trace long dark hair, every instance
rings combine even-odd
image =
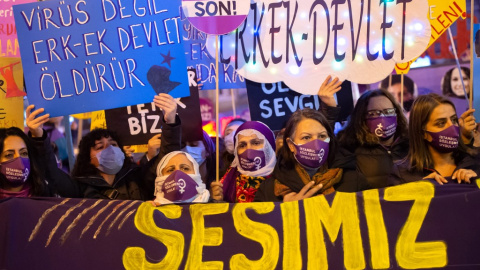
[[[120,141],[118,135],[114,132],[110,130],[98,128],[93,130],[83,137],[79,145],[79,152],[72,172],[72,176],[75,177],[94,176],[92,175],[100,176],[100,172],[91,162],[91,158],[90,154],[91,148],[95,146],[95,141],[99,140],[103,138],[111,138],[117,142],[120,149],[124,152],[122,143]],[[124,167],[130,163],[130,159],[125,157]]]
[[[20,129],[16,127],[11,127],[6,129],[4,128],[0,128],[0,153],[4,152],[4,142],[7,137],[12,136],[16,136],[21,138],[24,142],[27,148],[30,165],[30,170],[29,175],[26,182],[31,185],[31,196],[42,196],[45,194],[46,184],[44,180],[44,172],[40,168],[39,163],[39,156],[37,151],[31,139]],[[6,179],[4,175],[0,173],[0,187],[4,189]]]
[[[455,112],[455,106],[449,99],[434,93],[420,96],[414,101],[409,120],[409,152],[407,157],[410,165],[410,168],[414,170],[421,171],[425,168],[430,168],[434,166],[432,157],[428,147],[428,142],[424,139],[425,131],[425,127],[429,120],[432,112],[436,107],[442,104],[447,104],[452,106]],[[466,148],[461,138],[459,138],[458,147],[453,153],[453,157],[457,163],[458,159],[466,153]]]
[[[452,90],[451,87],[451,80],[452,74],[454,69],[457,69],[457,67],[455,67],[446,72],[442,82],[442,91],[443,95],[447,96],[458,97]],[[466,67],[461,67],[461,69],[465,74],[468,79],[469,81],[470,79],[470,69]],[[469,90],[470,89],[466,89],[468,96],[470,95]],[[462,76],[462,74],[459,75]]]
[[[327,162],[329,167],[333,163],[335,151],[337,146],[335,136],[325,116],[321,112],[308,108],[303,109],[295,111],[290,117],[286,125],[283,140],[283,145],[280,149],[278,153],[280,157],[280,166],[284,167],[287,169],[294,169],[296,162],[294,155],[290,150],[287,143],[287,138],[293,139],[291,138],[295,132],[300,121],[304,119],[311,119],[315,120],[321,124],[325,128],[330,139],[329,146],[329,152]]]
[[[383,96],[387,98],[392,102],[393,106],[396,110],[397,118],[397,127],[394,137],[406,137],[408,134],[407,125],[407,121],[399,104],[395,100],[391,94],[385,90],[369,90],[362,94],[358,100],[349,118],[350,118],[348,123],[344,130],[339,133],[339,144],[351,151],[360,146],[367,145],[376,145],[380,143],[380,139],[376,135],[371,133],[366,123],[366,118],[365,118],[370,99],[374,97]]]

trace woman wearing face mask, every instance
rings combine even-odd
[[[408,151],[407,122],[399,104],[394,99],[391,94],[383,90],[375,90],[371,91],[367,91],[359,98],[351,115],[350,120],[345,128],[338,134],[339,142],[341,149],[337,155],[337,159],[344,159],[344,164],[339,166],[344,169],[343,179],[350,181],[343,181],[337,186],[337,190],[347,192],[352,192],[375,188],[382,188],[387,186],[388,177],[392,170],[394,161],[401,160],[406,156]]]
[[[154,203],[156,206],[164,204],[179,203],[202,202],[208,202],[210,194],[201,178],[199,171],[199,165],[190,154],[180,151],[174,151],[164,156],[157,166],[157,177],[155,181],[155,198]]]
[[[224,133],[223,139],[225,147],[225,149],[221,154],[221,158],[222,162],[221,166],[220,175],[224,175],[229,168],[234,159],[234,136],[235,132],[241,124],[245,123],[247,121],[246,120],[239,118],[235,118],[230,121],[226,126]]]
[[[458,124],[458,120],[453,103],[449,100],[436,94],[427,94],[429,95],[419,96],[414,103],[412,111],[409,121],[409,135],[410,145],[407,158],[402,162],[397,164],[389,179],[389,185],[395,185],[424,179],[433,179],[441,185],[450,181],[459,182],[469,182],[480,173],[480,165],[478,160],[476,160],[466,152],[466,149],[460,137],[460,128]]]
[[[202,130],[202,140],[196,141],[189,141],[184,143],[185,147],[181,150],[188,153],[195,159],[199,166],[200,175],[205,182],[208,188],[211,182],[215,180],[216,174],[216,161],[215,157],[216,155],[215,144],[206,132]]]
[[[34,143],[21,129],[14,127],[6,129],[0,129],[0,199],[11,197],[51,196],[53,196],[51,188],[44,179],[39,167],[40,158],[34,146]]]
[[[284,140],[283,147],[279,150],[277,163],[274,169],[272,176],[264,181],[261,185],[255,196],[255,201],[291,201],[304,199],[317,194],[328,194],[334,192],[333,186],[340,181],[342,174],[342,169],[331,169],[330,167],[333,163],[336,146],[335,138],[331,128],[327,120],[323,114],[315,110],[309,109],[299,110],[292,114],[285,127]]]
[[[235,149],[234,154],[235,157],[230,168],[220,181],[212,183],[212,199],[219,201],[223,200],[230,203],[245,202],[252,202],[256,192],[262,182],[269,178],[276,164],[275,147],[275,140],[273,132],[263,123],[255,121],[247,121],[238,127],[235,133],[234,140]]]

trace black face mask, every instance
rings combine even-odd
[[[408,112],[411,110],[414,100],[415,99],[410,99],[412,100],[404,101],[403,104],[404,110]]]

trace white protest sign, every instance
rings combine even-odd
[[[250,80],[267,83],[283,81],[292,89],[304,94],[316,94],[325,77],[330,74],[343,80],[347,79],[353,82],[367,84],[379,81],[387,76],[394,69],[395,63],[406,62],[422,54],[429,42],[431,34],[430,24],[427,18],[428,8],[427,0],[309,0],[295,1],[262,0],[252,3],[250,12],[244,23],[235,32],[221,37],[220,51],[223,63],[228,63],[236,68],[239,74]],[[210,52],[215,51],[215,43],[211,39],[206,43]]]

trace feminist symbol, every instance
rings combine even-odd
[[[260,169],[261,163],[262,161],[260,157],[255,157],[254,160],[255,166],[257,170]]]
[[[183,179],[179,179],[178,182],[179,191],[182,195],[185,191],[186,184],[185,181]]]
[[[383,135],[384,134],[382,122],[381,124],[380,122],[375,130],[375,135],[379,137]]]

